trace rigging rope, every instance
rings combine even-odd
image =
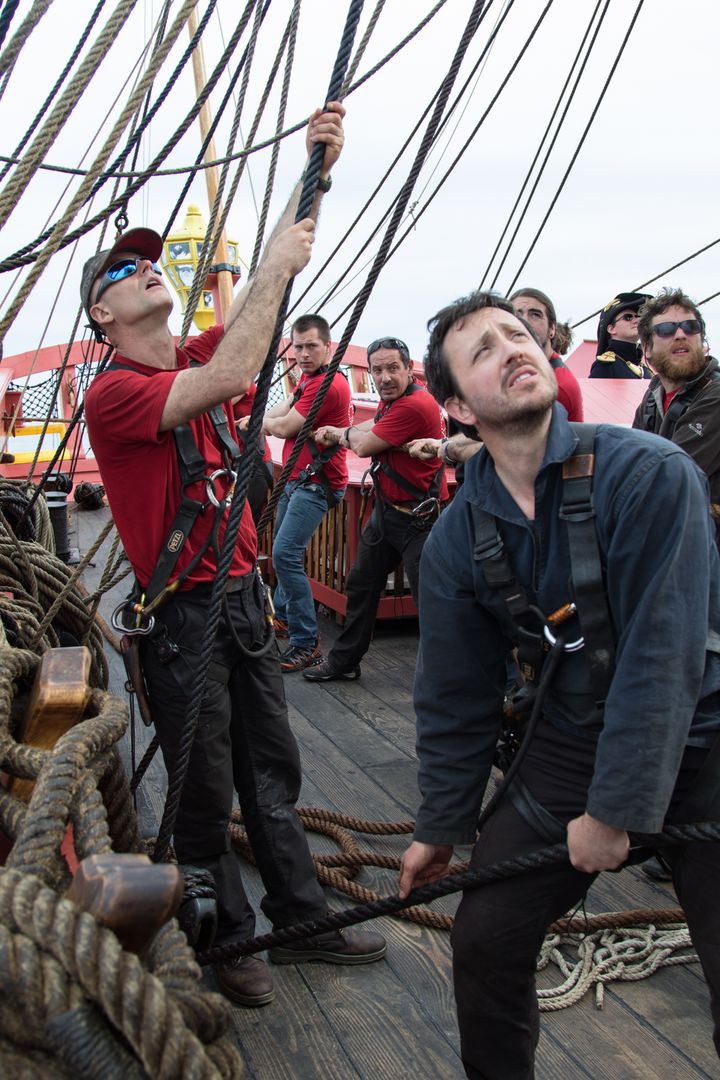
[[[264,196],[258,223],[254,248],[247,276],[252,277],[258,264],[266,226],[279,156],[280,142],[276,141],[273,145]],[[275,130],[277,136],[283,129],[289,93],[290,81],[293,67],[300,9],[300,0],[295,0],[290,21],[291,28],[288,41],[286,62]]]
[[[423,206],[413,211],[413,218],[410,224],[400,236],[399,240],[388,250],[386,262],[392,257],[411,231],[415,230],[417,222],[427,210],[450,175],[456,167],[499,98],[510,79],[519,65],[526,51],[543,22],[546,15],[554,0],[549,0],[540,14],[527,39],[501,83],[489,104],[458,153]],[[347,312],[360,294],[356,294],[336,318],[337,323]]]
[[[0,194],[0,228],[4,224],[27,187],[39,164],[58,135],[92,79],[122,27],[133,10],[137,0],[119,0],[117,7],[96,40],[72,81],[51,113],[46,125],[25,153],[12,176]]]
[[[155,862],[164,859],[168,851],[194,740],[207,678],[207,671],[213,651],[220,620],[224,592],[254,463],[254,455],[246,454],[242,459],[235,491],[227,518],[223,543],[210,600],[200,662],[191,689],[190,701],[178,747],[175,769],[169,779],[167,799],[153,854]],[[287,287],[278,313],[276,328],[258,384],[255,403],[250,418],[247,441],[251,445],[258,442],[269,382],[272,374],[292,284],[292,278]],[[336,100],[349,62],[352,45],[364,0],[351,0],[341,41],[326,97],[327,101]],[[296,222],[307,217],[312,207],[325,149],[324,144],[315,144],[307,169],[296,216]]]
[[[187,174],[194,175],[197,171],[215,167],[243,159],[272,145],[279,140],[274,136],[236,152],[228,156],[187,166],[164,169],[158,168],[158,162],[163,160],[176,144],[187,129],[188,125],[177,131],[173,140],[148,168],[142,172],[122,171],[115,174],[118,178],[141,179],[141,183],[134,186],[126,193],[126,197],[136,193],[150,176],[154,177]],[[353,92],[394,58],[431,20],[448,0],[439,0],[434,7],[423,20],[382,59],[351,87],[348,94]],[[0,262],[0,273],[20,268],[35,261],[38,256],[33,250],[49,236],[48,231],[17,252]],[[122,206],[122,201],[114,200],[80,228],[68,233],[60,246],[65,246],[80,238]],[[41,165],[45,170],[67,173],[71,175],[87,176],[89,170],[50,165]],[[298,122],[282,133],[281,140],[307,127],[307,118]],[[0,155],[0,160],[12,164],[18,164],[17,160]],[[195,119],[194,113],[190,121]]]
[[[482,276],[480,288],[485,288],[484,283],[508,231],[552,127],[554,121],[587,41],[602,1],[598,0],[589,20],[580,43],[537,149],[487,266]],[[505,253],[492,281],[489,288],[493,289],[499,275],[509,255],[513,243],[524,219],[567,115],[571,103],[578,88],[583,73],[609,5],[607,0],[592,41],[547,151],[524,208],[506,248]]]
[[[529,259],[562,192],[566,182],[579,155],[609,86],[613,78],[645,1],[639,0],[627,30],[596,103],[558,188],[529,248],[507,289],[505,295],[510,294]]]
[[[56,82],[40,107],[11,156],[17,161],[25,146],[55,98],[73,66],[101,12],[106,0],[99,1],[77,42],[73,51]],[[0,181],[2,181],[12,166],[12,162],[8,161],[4,169],[0,170]]]
[[[689,255],[660,273],[655,275],[646,281],[634,287],[632,291],[641,291],[653,282],[671,272],[702,254],[719,243],[720,243],[720,238],[718,238]],[[571,329],[574,329],[590,319],[599,315],[603,310],[602,308],[595,311],[576,322],[572,324]],[[698,303],[698,307],[714,298],[719,294],[713,294]]]
[[[0,12],[0,47],[4,41],[11,22],[19,3],[19,0],[7,0]]]
[[[24,44],[43,16],[52,4],[53,0],[36,0],[32,8],[0,57],[0,75],[5,73],[9,74]]]
[[[83,203],[87,194],[121,134],[142,100],[157,71],[162,64],[186,22],[189,13],[197,0],[185,0],[168,35],[159,48],[144,75],[137,85],[90,171],[84,179],[66,211],[54,227],[50,238],[44,249],[39,253],[35,262],[16,297],[0,323],[0,343],[11,325],[52,255],[63,245],[63,238],[69,242],[66,232],[68,226]],[[126,195],[122,195],[120,202],[124,202]]]

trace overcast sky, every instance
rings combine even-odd
[[[631,289],[720,236],[718,201],[718,7],[714,0],[645,0],[634,30],[570,177],[517,283],[541,288],[553,298],[560,317],[576,321],[603,305],[616,292]],[[387,334],[406,338],[415,357],[423,356],[426,319],[446,303],[480,284],[597,3],[593,0],[554,0],[525,56],[459,164],[382,273],[354,335],[356,345]],[[297,280],[294,295],[299,296],[365,202],[446,74],[472,7],[471,0],[447,0],[442,9],[414,41],[347,100],[347,145],[325,200],[312,266]],[[635,10],[637,0],[611,0],[595,46],[544,175],[495,287],[509,289],[577,146]],[[0,106],[3,154],[10,154],[62,68],[97,0],[55,0],[19,59]],[[103,139],[92,142],[107,113],[116,118],[115,96],[127,97],[125,84],[159,14],[161,0],[141,0],[45,158],[51,164],[89,167]],[[538,0],[515,0],[486,61],[419,177],[412,199],[416,215],[482,116],[546,5]],[[38,346],[67,341],[77,309],[77,289],[83,261],[94,251],[100,233],[96,229],[77,246],[55,255],[5,339],[4,356]],[[285,127],[303,118],[324,98],[345,15],[344,0],[304,0]],[[58,219],[78,181],[42,172],[34,178],[3,231],[2,256],[14,251]],[[353,258],[404,182],[420,142],[417,137],[352,235],[299,307],[314,311]],[[252,156],[229,216],[229,233],[250,261],[269,162],[269,150]],[[387,0],[358,72],[362,75],[432,9],[432,0]],[[274,0],[261,31],[240,130],[247,132],[291,7],[289,0]],[[195,96],[189,69],[178,81],[143,142],[138,166],[146,166],[176,128]],[[163,229],[183,180],[158,176],[129,202],[130,223]],[[655,282],[650,290],[677,283],[698,301],[720,289],[720,245]],[[283,141],[271,212],[274,221],[305,161],[301,135]],[[219,0],[204,44],[209,72],[242,7],[237,0]],[[506,3],[495,0],[471,45],[454,89],[460,91]],[[353,280],[321,308],[334,321],[366,279],[360,261]],[[198,126],[195,122],[164,165],[189,166],[198,150]],[[0,310],[5,311],[23,279],[5,273],[0,284]],[[711,347],[720,335],[720,300],[705,305]],[[273,93],[256,141],[274,132],[278,93]],[[158,93],[188,39],[186,31],[154,84]],[[204,181],[196,180],[187,199],[208,210]],[[218,154],[225,153],[233,104],[217,135]],[[576,330],[576,340],[595,334],[595,318]],[[367,0],[357,40],[366,27],[376,3]],[[224,76],[211,100],[216,112],[228,79]],[[31,0],[21,0],[12,29],[31,8]],[[115,8],[108,1],[89,43]],[[93,212],[107,203],[109,183],[95,199]],[[179,301],[172,326],[180,329]],[[338,338],[347,315],[334,328]]]

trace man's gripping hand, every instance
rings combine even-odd
[[[299,273],[309,262],[315,234],[315,224],[312,219],[306,218],[284,230],[271,239],[265,257],[266,266],[272,266],[289,278]]]
[[[441,443],[441,439],[425,438],[410,441],[402,447],[412,458],[427,462],[434,461],[440,457]]]
[[[449,845],[433,845],[414,840],[404,854],[402,859],[398,886],[400,899],[405,899],[414,888],[439,880],[448,873],[448,865],[454,849]]]
[[[325,143],[325,152],[321,168],[321,174],[328,174],[340,155],[344,142],[344,135],[342,119],[346,110],[340,102],[334,101],[327,104],[324,109],[319,108],[314,111],[310,118],[306,134],[306,146],[309,157],[315,143]]]
[[[585,812],[584,814],[568,823],[567,830],[567,843],[570,862],[578,870],[589,873],[615,869],[626,861],[629,850],[629,837],[625,830],[604,824]]]
[[[328,447],[341,444],[344,433],[342,429],[328,425],[316,429],[313,433],[313,439],[319,445]]]

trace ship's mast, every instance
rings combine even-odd
[[[222,268],[217,275],[217,287],[213,291],[215,295],[215,322],[223,322],[233,298],[233,283],[231,271]],[[199,96],[206,83],[206,76],[202,38],[193,49],[192,60],[196,90]],[[218,174],[216,165],[204,169],[209,203],[211,209],[214,204],[218,188]],[[212,124],[212,115],[208,98],[200,109],[199,120],[203,142],[207,137]],[[215,252],[215,261],[222,266],[228,266],[230,262],[228,254],[226,234],[223,228]],[[197,10],[193,9],[188,20],[189,35],[192,39],[198,28]],[[217,156],[214,138],[210,138],[204,156],[205,161],[217,160]],[[219,208],[219,216],[223,215],[222,203]]]

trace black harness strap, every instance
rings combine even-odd
[[[428,489],[424,490],[412,484],[378,455],[372,457],[372,464],[369,470],[375,492],[380,504],[388,502],[384,497],[380,485],[378,475],[380,471],[399,487],[420,503],[429,499],[439,499],[444,470],[444,466],[437,470],[433,477]],[[424,387],[412,381],[401,396],[395,400],[408,396],[416,392],[427,392]],[[377,410],[373,422],[377,422],[386,414],[394,402],[390,402],[385,410],[382,406]]]
[[[145,592],[149,604],[165,589],[199,514],[207,508],[209,501],[202,501],[190,498],[186,492],[191,485],[210,479],[207,475],[207,463],[200,453],[189,425],[183,423],[172,430],[177,454],[181,486],[181,501],[159,553],[157,562],[150,582]],[[221,405],[216,405],[207,412],[216,433],[225,464],[225,470],[229,473],[236,473],[241,457],[241,450],[230,434],[226,413]],[[145,376],[134,367],[112,361],[101,374],[115,370],[127,370]],[[190,570],[204,553],[212,539],[212,532],[201,551],[197,553],[186,573]],[[219,519],[224,509],[221,504],[215,508]],[[191,359],[190,366],[195,367],[203,366],[198,362]]]
[[[318,483],[322,489],[329,509],[335,506],[336,502],[323,466],[343,448],[339,445],[328,446],[320,450],[312,437],[308,437],[307,446],[312,458],[312,463],[306,467],[298,474],[297,481],[300,486],[312,483]],[[294,406],[302,397],[303,387],[298,386],[292,396]],[[323,375],[329,370],[329,365],[323,365],[315,371],[313,375]]]
[[[559,516],[567,522],[573,594],[587,653],[594,696],[599,705],[605,700],[614,669],[615,648],[613,627],[607,604],[604,578],[597,537],[592,492],[595,425],[572,423],[572,427],[580,440],[575,452],[563,465],[563,490]],[[488,587],[504,601],[511,621],[515,628],[519,661],[523,675],[531,683],[537,681],[546,650],[542,633],[544,617],[530,602],[518,582],[505,550],[495,517],[471,503],[475,534],[474,560],[478,563]],[[530,627],[534,620],[541,633],[532,633]]]
[[[570,555],[573,594],[588,657],[593,692],[597,703],[601,705],[605,701],[614,670],[615,660],[614,630],[607,602],[606,589],[598,542],[592,493],[592,481],[595,461],[594,448],[596,425],[573,423],[572,427],[580,441],[572,457],[563,463],[563,494],[559,517],[566,521]]]

